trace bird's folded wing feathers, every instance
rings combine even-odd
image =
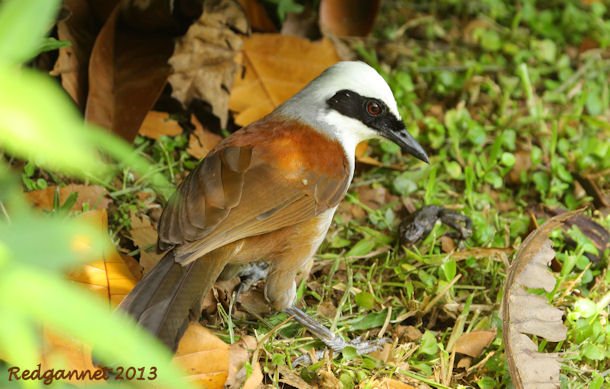
[[[166,249],[177,245],[176,260],[184,265],[219,247],[247,237],[266,233],[307,220],[337,205],[347,189],[349,182],[348,166],[342,164],[344,171],[334,174],[315,172],[310,169],[298,168],[287,171],[278,167],[268,149],[263,145],[229,145],[214,151],[186,178],[164,211],[159,224],[159,248]],[[324,158],[344,158],[344,155],[329,155]]]

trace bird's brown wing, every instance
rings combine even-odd
[[[279,130],[265,133],[268,139],[247,132],[236,140],[227,142],[205,158],[180,186],[164,211],[159,224],[159,248],[166,249],[176,245],[176,261],[186,264],[219,247],[247,237],[266,233],[307,220],[338,204],[349,186],[349,169],[341,147],[332,143],[320,148],[319,134],[312,134],[313,138],[304,141],[300,132],[298,137],[280,126]],[[322,142],[330,142],[327,138]]]

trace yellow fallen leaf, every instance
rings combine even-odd
[[[386,389],[415,389],[415,387],[411,385],[402,382],[395,379],[387,378],[385,378],[381,383],[381,388]]]
[[[325,39],[315,42],[293,36],[274,34],[254,34],[244,40],[243,55],[245,71],[242,79],[240,69],[231,92],[229,103],[229,109],[237,113],[235,120],[237,124],[244,126],[270,113],[273,109],[296,93],[328,67],[340,60],[335,48],[329,39]]]
[[[58,193],[60,206],[64,204],[69,196],[73,193],[78,193],[76,201],[71,209],[74,210],[82,210],[85,204],[91,209],[105,209],[111,201],[108,196],[107,190],[101,186],[93,185],[86,185],[70,184],[63,187],[51,186],[45,189],[27,192],[25,194],[28,201],[37,208],[45,210],[52,210],[54,205],[55,194]]]
[[[162,136],[175,136],[181,134],[183,131],[178,122],[170,118],[168,114],[164,112],[153,111],[149,111],[143,121],[138,131],[140,135],[153,139],[158,139]]]
[[[136,284],[137,280],[130,270],[128,266],[120,255],[116,250],[113,249],[102,254],[99,260],[85,264],[80,268],[70,272],[68,278],[82,285],[110,302],[112,306],[116,306],[129,292]],[[105,210],[98,210],[85,213],[79,217],[97,226],[106,232],[108,228],[107,221],[107,215]]]
[[[190,379],[201,387],[210,389],[223,388],[228,375],[230,354],[228,345],[214,335],[211,331],[197,323],[190,323],[185,333],[178,346],[174,359],[174,361],[185,369]]]

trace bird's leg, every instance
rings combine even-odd
[[[246,292],[255,284],[259,281],[266,279],[269,273],[269,264],[266,262],[254,262],[242,266],[237,274],[240,278],[240,283],[238,288],[236,292],[236,296]]]
[[[310,331],[315,336],[319,339],[328,347],[334,351],[340,353],[347,347],[353,347],[356,351],[360,355],[369,353],[380,349],[382,345],[388,342],[388,339],[384,338],[368,341],[364,341],[358,338],[348,342],[315,320],[300,309],[293,305],[283,310],[293,317],[298,322]]]

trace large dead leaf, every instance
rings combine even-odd
[[[144,118],[159,96],[171,71],[167,61],[173,51],[173,37],[168,34],[150,31],[141,31],[131,28],[120,18],[121,7],[117,6],[106,22],[96,39],[89,63],[89,90],[85,114],[87,120],[112,130],[129,141],[133,140]]]
[[[90,209],[105,209],[111,201],[108,197],[108,193],[106,189],[100,186],[92,185],[84,185],[70,184],[61,188],[54,186],[41,190],[24,193],[31,204],[38,208],[46,210],[52,210],[54,206],[54,200],[57,193],[59,196],[59,204],[63,205],[72,193],[77,193],[77,197],[76,201],[72,207],[72,210],[82,210],[85,205]]]
[[[84,109],[86,104],[88,85],[88,70],[89,59],[99,27],[94,16],[94,12],[87,0],[64,0],[63,6],[68,12],[68,16],[58,22],[57,27],[58,39],[70,41],[71,45],[60,49],[52,74],[61,76],[61,82],[63,87],[80,108]]]
[[[312,42],[297,37],[272,34],[255,34],[244,40],[244,60],[245,70],[243,78],[238,77],[232,90],[228,108],[237,113],[235,120],[237,124],[244,126],[263,117],[284,101],[291,97],[328,67],[339,61],[339,57],[331,41],[326,39],[316,42]]]
[[[248,24],[241,6],[234,0],[207,0],[204,4],[204,10],[198,21],[191,25],[186,34],[176,42],[175,50],[169,62],[173,71],[168,80],[172,87],[172,96],[187,106],[195,99],[203,100],[211,105],[213,114],[219,118],[223,129],[226,125],[228,114],[228,100],[237,66],[235,59],[242,46],[242,35],[248,33]]]
[[[502,311],[503,322],[503,336],[511,377],[516,388],[559,388],[560,364],[559,354],[553,353],[538,353],[536,344],[526,335],[535,335],[556,343],[565,339],[567,330],[562,321],[562,311],[548,304],[545,297],[528,293],[527,288],[541,288],[548,292],[552,291],[556,282],[547,265],[555,256],[549,237],[550,232],[579,211],[566,213],[553,217],[529,235],[520,247],[510,268],[505,286]]]
[[[250,356],[248,350],[256,349],[256,341],[251,337],[245,337],[237,343],[230,346],[214,335],[211,331],[197,323],[191,323],[180,342],[173,360],[185,369],[190,380],[200,387],[208,389],[237,388],[256,388],[262,381],[262,374],[259,366],[254,366],[253,374],[247,379],[244,366]]]
[[[192,380],[201,386],[209,388],[222,388],[228,376],[228,371],[230,355],[230,346],[218,338],[209,330],[199,324],[191,323],[187,329],[183,337],[178,346],[174,360],[179,364],[185,368],[188,375]]]

